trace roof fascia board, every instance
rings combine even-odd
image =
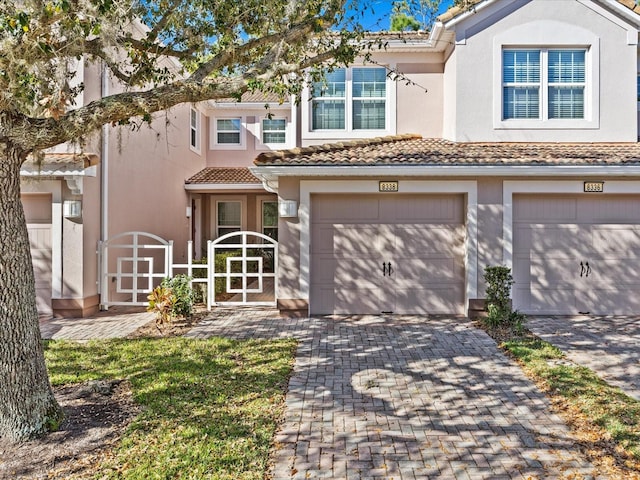
[[[609,6],[616,14],[605,8],[600,4],[591,0],[577,0],[579,3],[597,13],[627,31],[627,39],[628,45],[638,45],[638,27],[640,27],[640,16],[621,4],[616,0],[605,0],[605,4]]]
[[[185,184],[185,190],[190,191],[203,191],[238,190],[255,190],[262,191],[262,185],[254,183],[248,184],[215,184],[197,183],[192,184]]]
[[[352,177],[375,176],[411,177],[418,176],[454,176],[487,177],[494,176],[507,177],[530,176],[579,176],[583,175],[612,176],[640,176],[640,166],[586,165],[559,165],[537,166],[524,165],[520,166],[489,165],[471,166],[399,165],[377,166],[260,166],[250,167],[251,172],[257,177],[265,181],[271,181],[281,177]]]
[[[635,26],[640,27],[640,15],[631,10],[620,3],[616,0],[605,0],[605,3],[610,6],[613,10],[617,11],[620,15],[629,21]],[[598,2],[588,2],[592,8],[597,7],[601,8],[602,7],[596,3]],[[585,0],[580,0],[582,4],[585,3]]]
[[[442,22],[445,29],[450,29],[456,26],[460,23],[476,15],[483,10],[484,10],[493,4],[497,4],[505,0],[485,0],[481,2],[470,7],[464,12],[448,21]]]

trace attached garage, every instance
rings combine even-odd
[[[386,311],[401,314],[464,314],[465,288],[465,223],[465,203],[463,195],[451,194],[408,195],[396,194],[318,194],[311,197],[311,270],[310,309],[312,314],[379,314]]]
[[[514,306],[527,314],[571,314],[588,313],[597,315],[616,314],[640,314],[640,202],[640,195],[619,194],[549,195],[520,194],[513,197],[513,271],[515,283],[513,291]]]
[[[52,308],[52,221],[52,196],[48,194],[22,194],[22,201],[26,219],[35,277],[36,299],[38,311],[42,314],[52,314]]]

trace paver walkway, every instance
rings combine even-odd
[[[640,401],[640,317],[616,316],[597,317],[593,316],[559,317],[530,317],[527,322],[527,326],[534,334],[560,348],[571,361],[589,368],[610,384],[617,386],[636,399]]]
[[[115,307],[107,311],[98,313],[92,316],[84,318],[56,318],[46,317],[40,319],[40,326],[41,334],[44,339],[62,339],[86,341],[92,339],[122,338],[154,319],[154,314],[141,308],[133,308]]]
[[[280,319],[275,311],[217,311],[214,318],[204,321],[187,335],[198,338],[213,336],[270,338],[294,336],[300,340],[294,371],[286,399],[285,421],[278,434],[273,479],[462,479],[591,478],[592,467],[576,447],[561,419],[550,412],[548,401],[512,362],[508,360],[484,332],[473,327],[468,320],[457,318],[391,317],[365,316]]]

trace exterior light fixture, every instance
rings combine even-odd
[[[63,216],[66,218],[80,218],[82,214],[82,204],[81,200],[65,200],[63,203]]]
[[[296,200],[280,200],[278,205],[279,209],[279,216],[282,218],[296,218],[298,215],[298,205]]]

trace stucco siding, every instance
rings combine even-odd
[[[456,26],[456,56],[449,59],[456,64],[457,74],[454,82],[456,91],[455,130],[451,138],[457,141],[520,141],[543,142],[558,141],[635,142],[637,138],[636,62],[637,56],[637,39],[632,38],[635,30],[607,11],[597,2],[591,2],[588,6],[572,0],[534,1],[519,0],[514,2],[496,2],[496,7],[473,16]],[[585,96],[586,118],[581,122],[548,121],[544,122],[527,121],[531,125],[523,127],[517,122],[502,122],[501,84],[502,80],[502,51],[503,47],[518,48],[587,48],[587,86]]]

